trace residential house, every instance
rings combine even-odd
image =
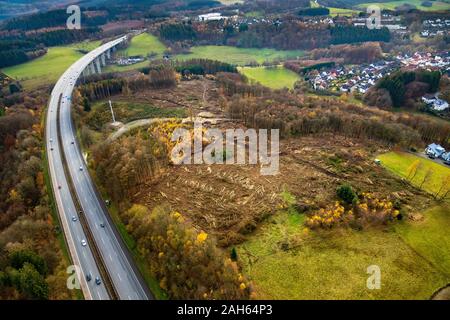
[[[445,149],[441,146],[437,144],[433,143],[429,145],[428,146],[425,150],[425,153],[428,155],[432,155],[436,157],[440,157],[445,153]]]
[[[450,162],[450,152],[445,152],[447,153],[442,154],[441,158],[446,162]]]

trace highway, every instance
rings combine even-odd
[[[112,221],[104,203],[97,191],[91,178],[78,143],[71,116],[71,100],[72,92],[81,73],[97,57],[126,39],[125,36],[105,44],[87,54],[74,63],[61,77],[56,84],[52,92],[47,115],[46,130],[47,148],[49,168],[54,193],[59,214],[72,258],[75,264],[80,266],[82,275],[80,279],[82,289],[86,299],[112,299],[102,279],[100,284],[95,284],[95,278],[100,275],[98,263],[103,263],[118,299],[141,300],[153,299]],[[80,217],[76,209],[76,202],[81,206],[83,215],[92,238],[95,243],[88,243],[83,247],[80,241],[89,239],[85,233],[79,221]],[[101,262],[95,260],[93,247],[96,248],[101,258]],[[91,274],[91,281],[86,281],[86,274]],[[58,143],[58,128],[60,136],[61,147]],[[74,194],[71,194],[70,186],[73,186]],[[77,221],[71,221],[75,215]],[[65,172],[63,165],[67,165]]]

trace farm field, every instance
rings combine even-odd
[[[134,37],[133,37],[129,45],[126,49],[120,50],[118,51],[118,55],[129,56],[141,56],[145,57],[152,53],[156,54],[156,58],[162,58],[163,53],[167,50],[166,46],[155,36],[148,33],[143,33],[139,35]],[[105,68],[105,71],[110,72],[117,72],[135,70],[142,68],[148,65],[148,60],[135,64],[126,66],[110,65]]]
[[[399,0],[401,1],[396,1],[376,3],[366,3],[358,5],[358,8],[365,8],[369,6],[370,5],[374,5],[379,6],[382,10],[384,9],[393,10],[397,7],[404,4],[408,4],[413,5],[417,7],[417,9],[424,11],[437,11],[450,10],[450,3],[443,2],[439,1],[432,1],[433,4],[432,7],[425,7],[421,5],[423,1],[421,0],[407,0],[409,1]]]
[[[296,81],[300,79],[299,75],[281,66],[275,67],[247,67],[239,68],[239,71],[252,81],[257,82],[265,86],[275,89],[280,89],[286,87],[292,89]]]
[[[25,89],[31,89],[39,86],[40,85],[55,82],[59,77],[70,65],[83,56],[83,53],[79,52],[79,50],[91,50],[100,45],[100,41],[95,41],[93,42],[85,42],[66,46],[50,47],[47,53],[43,56],[28,62],[14,66],[8,67],[3,69],[4,73],[12,78],[20,80]]]
[[[165,50],[167,50],[166,46],[155,36],[145,32],[132,38],[128,47],[128,48],[118,51],[118,55],[133,56],[142,56],[146,57],[149,53],[155,53],[161,58]]]
[[[427,299],[438,289],[447,284],[450,279],[448,264],[443,263],[449,252],[449,236],[437,242],[445,245],[437,245],[434,241],[443,234],[442,219],[448,226],[449,218],[442,211],[440,216],[432,217],[433,212],[426,212],[431,217],[421,225],[413,225],[408,221],[401,222],[398,234],[393,227],[386,230],[379,229],[359,231],[339,229],[315,232],[305,229],[303,224],[304,216],[294,212],[281,211],[267,222],[244,243],[238,247],[238,256],[244,267],[245,274],[254,282],[257,298],[264,299]],[[381,268],[382,280],[380,290],[368,290],[366,286],[368,275],[366,271],[369,265],[377,265]],[[422,237],[425,232],[435,234],[428,237]]]
[[[328,8],[330,11],[330,16],[334,17],[337,16],[350,16],[358,14],[361,11],[356,10],[340,8],[328,7]]]
[[[360,12],[357,10],[347,9],[343,8],[327,7],[330,11],[330,16],[334,17],[338,15],[343,16],[352,16],[353,14],[357,14]],[[311,8],[317,8],[322,6],[316,0],[314,1],[310,1],[310,4]]]
[[[191,53],[187,54],[182,54],[174,56],[174,59],[185,59],[200,58],[217,60],[236,65],[244,66],[255,62],[260,64],[267,61],[281,60],[291,58],[295,58],[304,54],[304,52],[300,50],[283,51],[265,48],[264,49],[244,48],[240,48],[229,46],[196,46],[191,48]]]
[[[411,246],[414,250],[424,257],[437,269],[445,273],[450,277],[450,236],[448,232],[450,225],[450,205],[445,204],[431,208],[422,213],[424,219],[417,222],[414,227],[406,223],[400,224],[395,227],[397,232],[407,244]]]
[[[69,45],[68,47],[83,51],[88,52],[96,48],[101,45],[102,41],[98,40],[93,40],[95,41],[85,41]]]
[[[417,174],[411,182],[415,186],[419,187],[423,180],[427,170],[431,169],[434,172],[429,181],[425,182],[422,187],[422,189],[430,193],[436,193],[442,184],[442,180],[450,175],[450,168],[425,158],[419,157],[413,154],[402,152],[390,152],[377,157],[382,161],[382,166],[383,166],[392,172],[404,178],[407,178],[409,168],[415,161],[419,160],[422,166],[417,170]]]

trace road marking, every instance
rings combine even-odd
[[[109,257],[112,262],[113,260],[111,254],[109,254]]]
[[[122,278],[121,278],[119,273],[117,273],[117,275],[120,281],[122,281]]]
[[[101,240],[104,245],[105,243],[103,236],[102,238],[101,236]]]

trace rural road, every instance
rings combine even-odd
[[[81,272],[80,280],[82,289],[86,299],[96,299],[100,300],[114,298],[109,295],[104,284],[105,278],[99,285],[93,280],[100,275],[98,263],[103,263],[118,299],[141,300],[154,299],[149,291],[111,219],[104,203],[96,189],[83,158],[76,136],[71,117],[71,100],[72,92],[80,75],[89,64],[102,54],[125,40],[126,36],[105,44],[87,54],[74,63],[60,78],[52,91],[46,123],[46,140],[50,175],[58,211],[74,265],[80,266]],[[94,243],[90,243],[80,223],[80,218],[76,208],[77,203],[81,206],[88,230]],[[93,251],[94,246],[97,250],[101,259],[96,260]],[[86,281],[86,274],[91,274],[92,280]],[[86,246],[81,246],[82,239],[88,242]]]

